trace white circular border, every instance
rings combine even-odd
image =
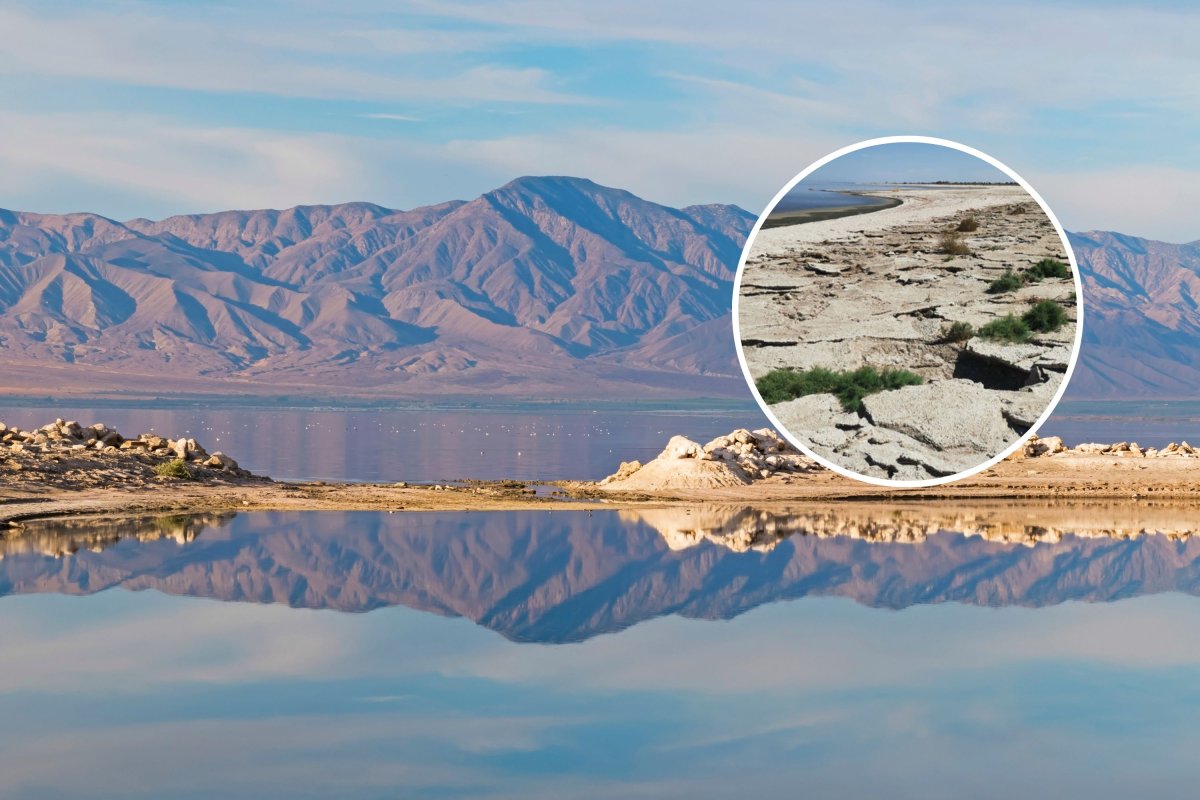
[[[779,191],[759,217],[746,239],[733,284],[732,324],[738,359],[745,379],[756,401],[769,420],[782,435],[802,452],[827,468],[846,477],[880,487],[901,489],[933,487],[970,477],[997,464],[1020,448],[1040,429],[1059,403],[1075,370],[1081,348],[1084,322],[1084,303],[1082,283],[1077,262],[1065,230],[1041,196],[1020,175],[993,157],[976,149],[952,140],[916,135],[903,135],[869,139],[841,148],[820,159],[798,174]],[[973,468],[949,476],[924,480],[888,480],[854,472],[832,462],[813,451],[779,422],[761,396],[749,371],[741,341],[739,305],[741,284],[750,250],[769,213],[792,188],[822,166],[846,154],[870,147],[897,143],[920,143],[948,147],[979,158],[1006,174],[1023,188],[1038,204],[1054,226],[1066,251],[1074,279],[1077,312],[1075,338],[1069,363],[1058,390],[1045,410],[1028,431],[1001,453]]]

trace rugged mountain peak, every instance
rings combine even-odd
[[[232,382],[252,390],[326,393],[346,383],[367,394],[391,395],[502,393],[554,397],[698,392],[707,395],[741,393],[731,346],[716,347],[707,331],[726,330],[731,281],[747,223],[734,212],[706,212],[704,220],[583,178],[526,176],[474,199],[400,211],[365,202],[232,211],[117,222],[92,215],[0,214],[0,367],[31,376],[50,365],[63,369],[64,380],[98,393],[109,386],[205,386],[221,392]]]

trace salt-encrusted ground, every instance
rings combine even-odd
[[[739,288],[739,331],[748,368],[756,380],[774,369],[824,367],[840,371],[866,366],[909,370],[923,377],[925,384],[868,396],[861,410],[846,413],[832,395],[811,395],[771,407],[783,427],[824,457],[857,473],[903,480],[919,480],[962,472],[1003,451],[1032,425],[1053,399],[1069,363],[1078,315],[1074,280],[1046,278],[1007,293],[989,294],[986,289],[1009,268],[1019,272],[1046,258],[1068,262],[1064,246],[1049,219],[1020,186],[909,188],[871,193],[903,199],[903,205],[863,215],[762,230],[755,238]],[[1053,333],[1036,334],[1029,344],[1003,344],[975,337],[963,342],[946,342],[943,335],[954,322],[968,323],[976,330],[1001,316],[1020,315],[1041,298],[1055,300],[1066,308],[1069,323]],[[976,219],[978,230],[959,234],[970,254],[948,256],[939,246],[942,235],[968,217]]]

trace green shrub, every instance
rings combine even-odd
[[[1030,327],[1021,319],[1010,314],[986,324],[978,330],[978,336],[988,339],[1007,342],[1027,342],[1031,337]]]
[[[170,461],[159,464],[154,469],[155,474],[159,476],[180,479],[190,479],[194,477],[192,472],[188,467],[183,459],[177,458]]]
[[[959,232],[973,232],[979,229],[979,222],[973,217],[968,217],[961,220],[956,229]]]
[[[756,382],[757,390],[769,406],[807,395],[828,393],[836,396],[845,410],[856,411],[860,408],[863,397],[875,393],[923,383],[923,379],[914,373],[903,370],[886,369],[879,371],[872,367],[866,366],[856,370],[837,372],[819,367],[808,370],[776,369]]]
[[[1026,275],[1032,280],[1038,281],[1047,278],[1069,278],[1071,275],[1069,266],[1062,262],[1052,259],[1043,259],[1031,267],[1026,270]]]
[[[966,255],[970,254],[970,250],[959,234],[953,231],[949,231],[941,235],[937,243],[939,251],[948,255]]]
[[[942,343],[949,343],[965,341],[971,338],[974,334],[973,326],[969,323],[959,321],[943,327],[940,338],[938,341]]]
[[[991,283],[986,291],[990,294],[996,294],[1014,291],[1022,286],[1024,282],[1021,277],[1011,269],[1006,269],[1002,276],[998,278]]]
[[[1056,331],[1064,325],[1067,319],[1066,312],[1060,304],[1051,300],[1040,300],[1022,316],[1022,320],[1030,330],[1042,332]]]

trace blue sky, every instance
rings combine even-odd
[[[983,159],[950,147],[916,142],[897,142],[870,146],[845,154],[826,164],[806,178],[806,183],[819,181],[868,183],[873,182],[965,181],[1008,182],[1010,177]]]
[[[91,210],[118,217],[365,199],[400,208],[475,195],[522,174],[579,174],[668,204],[731,201],[758,212],[791,176],[824,154],[860,139],[919,133],[958,140],[993,154],[1028,179],[1072,230],[1102,228],[1176,241],[1200,238],[1196,220],[1200,68],[1192,41],[1200,14],[1185,4],[1053,3],[1003,4],[846,2],[841,4],[660,2],[567,3],[544,0],[481,2],[266,2],[250,4],[181,2],[3,2],[0,13],[0,206],[41,211]]]

